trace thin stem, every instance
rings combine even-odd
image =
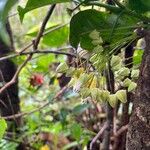
[[[90,150],[93,150],[93,146],[96,142],[102,135],[106,129],[107,127],[107,123],[104,124],[104,125],[93,139],[90,144]]]

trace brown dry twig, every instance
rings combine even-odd
[[[113,137],[111,137],[112,142],[113,141],[117,138],[124,132],[128,130],[128,124],[126,125],[121,127],[116,133]]]
[[[102,135],[106,129],[108,125],[107,124],[106,122],[104,125],[93,139],[90,144],[90,150],[92,150],[94,144]]]

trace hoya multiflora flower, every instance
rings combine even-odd
[[[89,35],[89,36],[92,40],[93,45],[98,45],[101,44],[99,45],[103,44],[103,41],[100,35],[100,32],[96,31],[98,30],[93,30]]]

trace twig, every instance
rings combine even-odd
[[[27,52],[18,53],[5,56],[1,57],[0,56],[0,61],[6,60],[12,58],[19,56],[28,55],[28,54],[41,53],[50,53],[59,54],[71,56],[75,57],[75,54],[73,53],[62,52],[60,51],[66,49],[70,49],[73,47],[69,46],[68,47],[60,48],[56,50],[39,50]]]
[[[117,138],[124,132],[127,130],[128,130],[128,124],[126,125],[121,127],[116,133],[112,138],[111,136],[111,140],[115,140]]]
[[[3,117],[0,117],[6,120],[12,119],[25,116],[28,115],[29,115],[40,110],[44,108],[52,102],[50,101],[47,102],[38,108],[35,109],[29,112],[24,112],[17,114],[12,115]],[[66,91],[67,87],[62,88],[58,93],[57,93],[53,99],[53,100],[58,98]]]
[[[101,137],[108,125],[107,124],[106,122],[104,125],[93,139],[90,144],[90,150],[92,150],[94,144],[98,139],[99,138]]]
[[[121,127],[117,132],[115,136],[118,137],[125,131],[128,129],[128,124],[126,125]]]
[[[19,55],[25,51],[32,46],[33,46],[33,42],[31,43],[29,43],[26,47],[21,50],[20,51],[18,54]]]

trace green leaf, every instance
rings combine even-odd
[[[138,13],[144,13],[150,10],[150,0],[128,0],[127,6],[132,10],[136,11]]]
[[[78,115],[82,113],[88,108],[91,106],[88,104],[80,104],[78,105],[75,107],[74,107],[73,111],[72,109],[73,114]]]
[[[82,48],[87,50],[92,51],[95,46],[92,43],[93,39],[90,38],[89,34],[95,30],[98,31],[100,36],[103,40],[104,42],[111,43],[117,42],[121,39],[132,34],[133,25],[135,25],[136,19],[125,15],[123,15],[120,17],[116,14],[111,14],[104,12],[96,11],[98,10],[88,9],[90,10],[81,11],[72,17],[70,24],[70,37],[69,37],[71,45],[76,48],[77,48],[79,44],[80,44]],[[127,23],[128,25],[130,27],[127,27]],[[114,29],[111,28],[114,26]]]
[[[91,44],[92,40],[89,36],[90,32],[91,32],[96,29],[102,24],[107,25],[105,24],[107,23],[103,22],[105,17],[105,13],[102,14],[95,10],[86,10],[78,13],[74,16],[72,18],[70,24],[70,42],[73,47],[77,48],[77,47],[79,43],[83,46],[81,47],[88,47],[88,49],[90,49],[94,48],[94,45]]]
[[[28,0],[26,5],[25,8],[24,8],[20,6],[18,6],[18,10],[21,22],[22,22],[26,13],[35,9],[38,8],[48,5],[53,4],[60,3],[69,2],[72,0],[39,0],[41,1],[37,0]]]
[[[56,28],[60,26],[60,24],[56,25],[54,25],[45,29],[45,32],[49,32],[47,34],[43,36],[41,43],[46,45],[48,46],[55,47],[59,47],[63,45],[63,44],[67,42],[69,33],[69,29],[67,25],[63,26],[59,28]],[[27,36],[36,37],[39,29],[37,28],[39,27],[35,27],[33,28],[26,34]]]
[[[49,65],[56,60],[55,57],[55,55],[54,54],[51,54],[47,55],[43,55],[41,56],[37,59],[31,62],[33,63],[31,64],[34,70],[34,71],[43,72],[47,72],[49,68]]]
[[[67,43],[69,33],[69,29],[68,26],[64,26],[64,27],[58,29],[54,31],[49,33],[43,37],[42,42],[44,44],[48,46],[55,47],[59,47],[66,43]]]
[[[0,140],[1,140],[7,128],[7,124],[5,120],[4,119],[0,119]]]
[[[62,124],[59,122],[56,123],[52,126],[50,126],[51,132],[54,134],[59,134],[62,130]]]
[[[10,44],[6,29],[5,26],[6,28],[6,23],[8,14],[13,5],[19,0],[1,0],[0,3],[0,39],[2,39],[8,46]]]
[[[133,64],[135,65],[139,65],[141,63],[143,54],[145,52],[142,50],[136,50],[134,51],[133,60]]]
[[[71,127],[71,134],[73,137],[74,138],[79,142],[81,138],[83,131],[80,124],[75,123],[75,125],[74,123]]]

